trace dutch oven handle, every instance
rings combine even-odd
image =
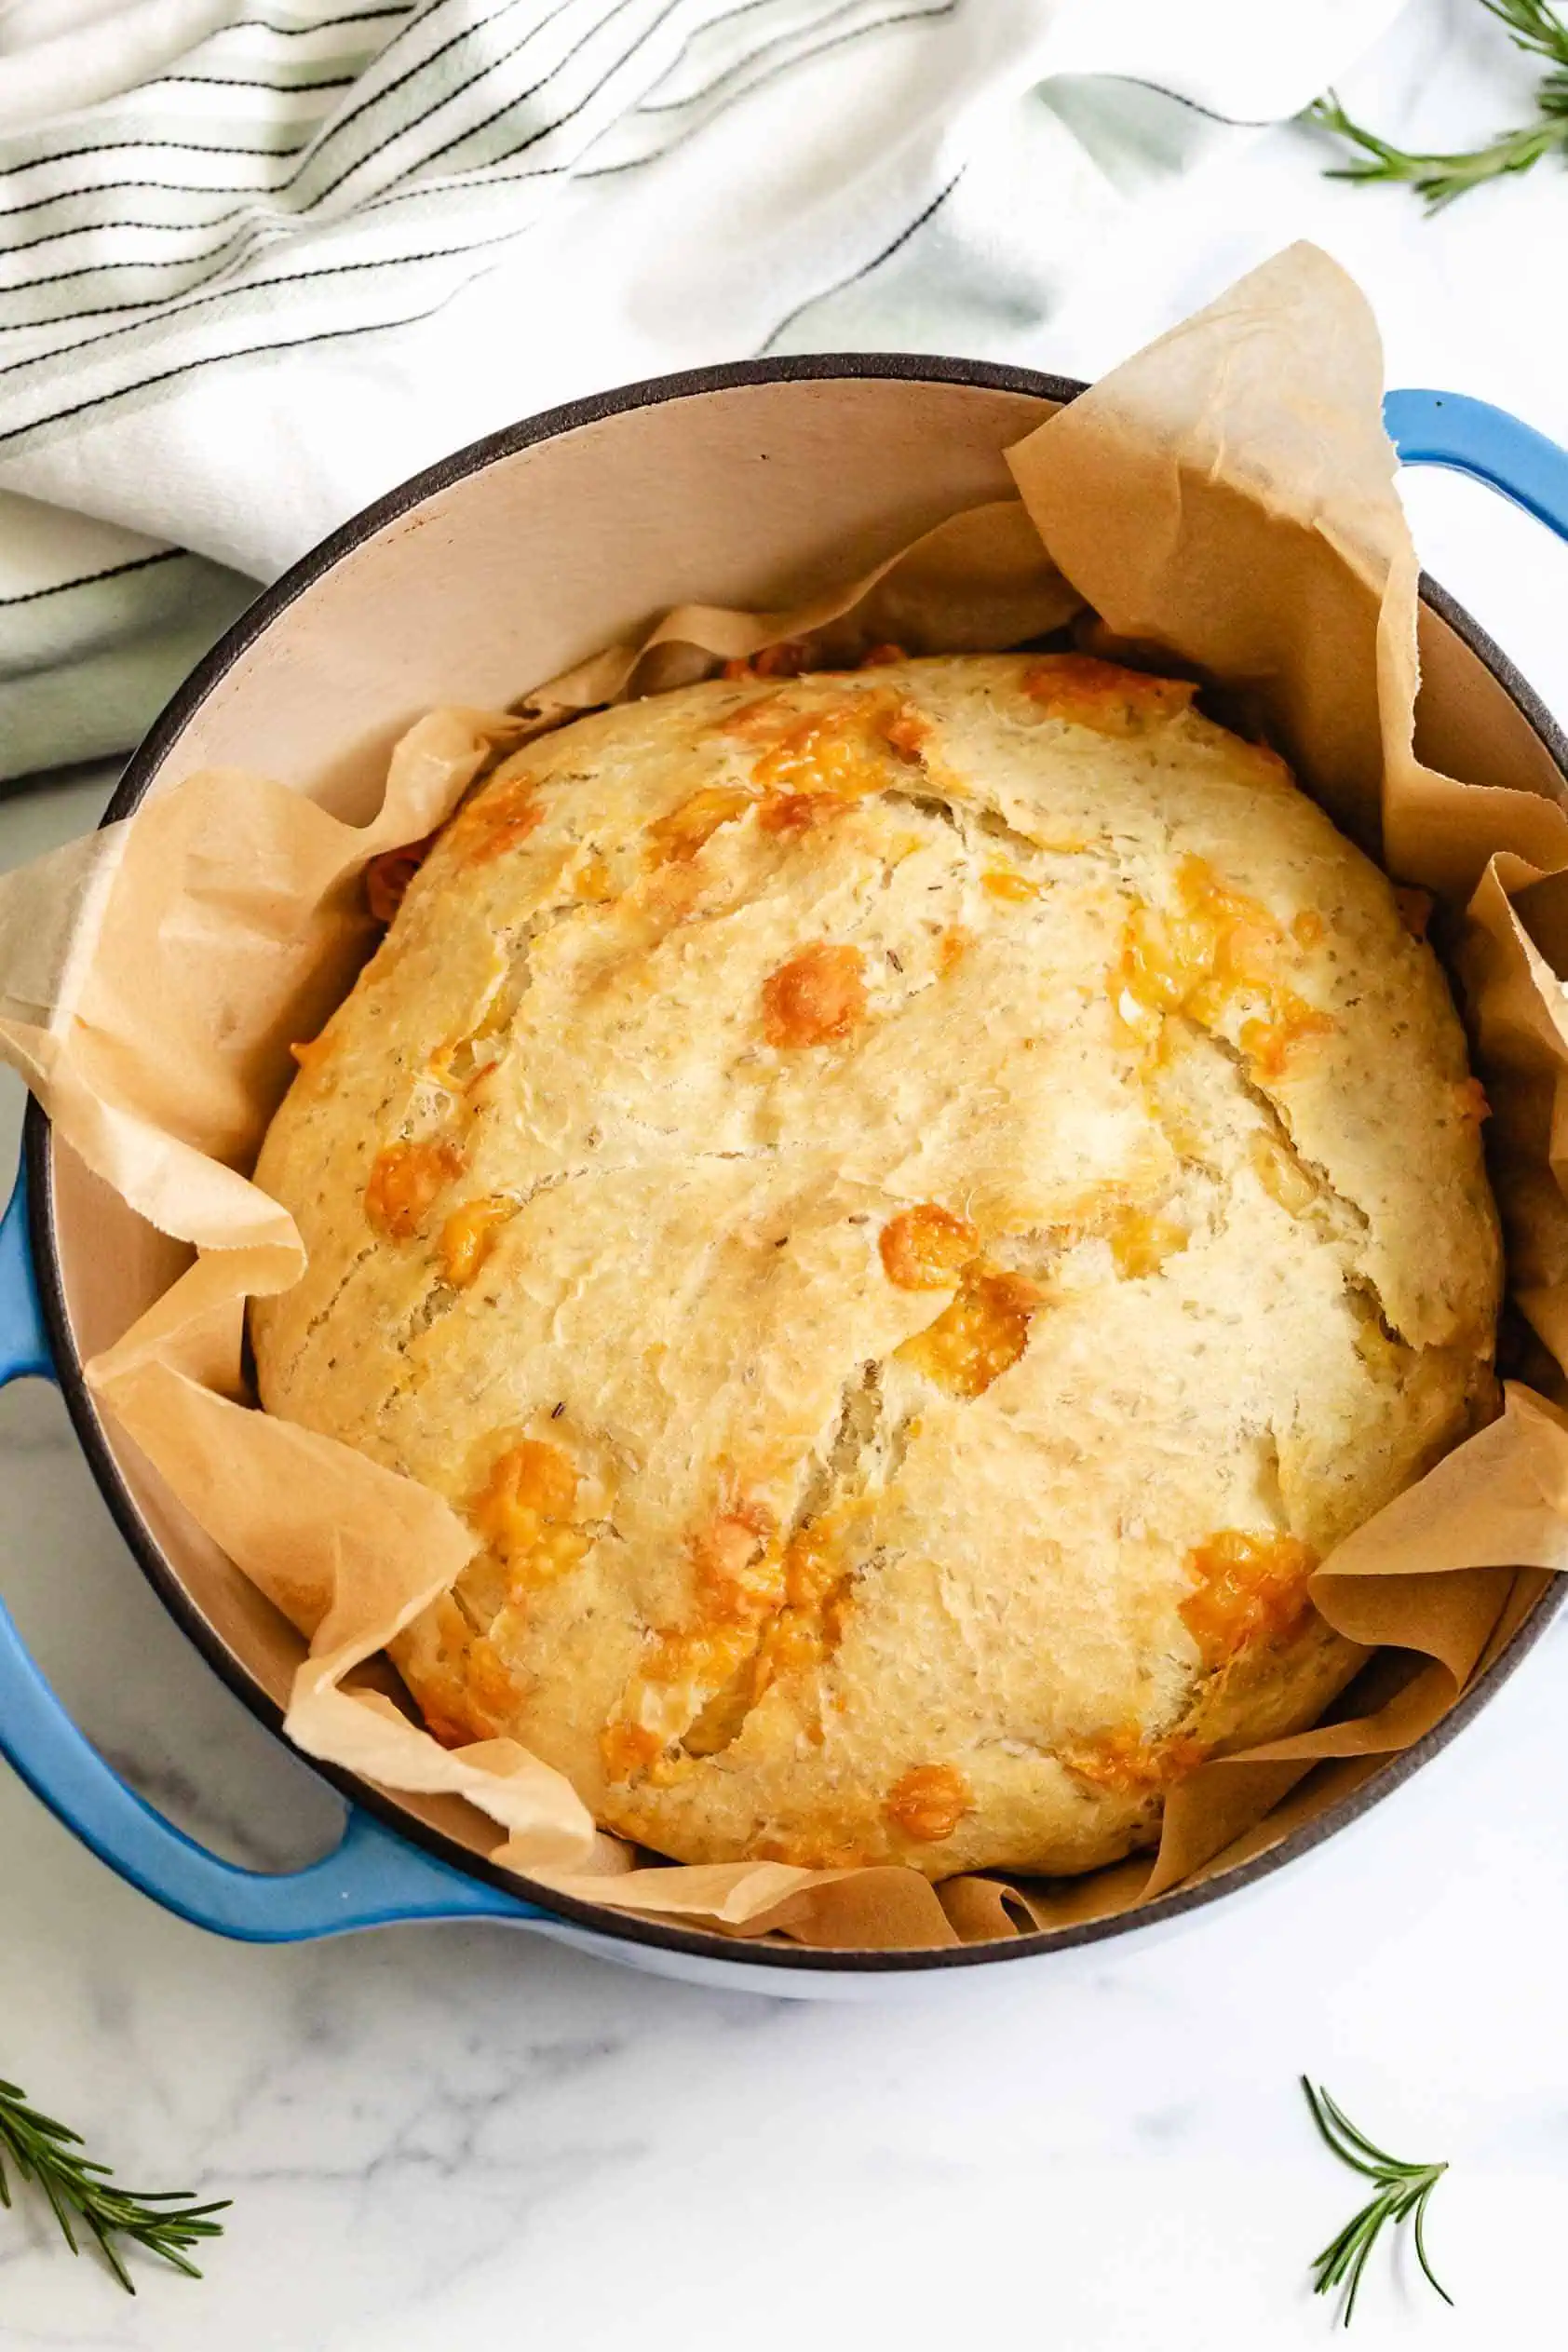
[[[333,1853],[301,1872],[273,1875],[236,1867],[196,1845],[128,1787],[73,1723],[23,1647],[5,1605],[0,1602],[0,1750],[61,1820],[117,1872],[169,1910],[209,1929],[250,1941],[301,1940],[404,1920],[479,1917],[561,1927],[535,1907],[428,1857],[357,1809],[350,1809],[343,1840]],[[1466,396],[1410,388],[1386,395],[1384,420],[1402,463],[1440,465],[1483,480],[1568,539],[1568,453],[1504,411]],[[24,1179],[20,1178],[0,1229],[0,1386],[21,1376],[54,1377],[27,1244]]]
[[[1402,464],[1440,466],[1481,480],[1549,526],[1559,535],[1568,539],[1568,451],[1503,410],[1468,396],[1415,388],[1389,391],[1384,401],[1384,423]]]
[[[47,1807],[112,1869],[169,1911],[210,1930],[251,1942],[283,1942],[314,1939],[400,1921],[477,1918],[567,1929],[533,1905],[429,1857],[358,1809],[349,1808],[343,1840],[332,1853],[299,1872],[273,1875],[235,1866],[197,1845],[129,1788],[76,1727],[27,1653],[5,1604],[0,1601],[0,1750]],[[0,1224],[0,1386],[22,1376],[55,1377],[28,1246],[24,1172]]]

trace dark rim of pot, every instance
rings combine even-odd
[[[969,1967],[1083,1946],[1181,1917],[1273,1873],[1364,1815],[1447,1744],[1507,1681],[1568,1594],[1568,1579],[1553,1583],[1502,1653],[1431,1732],[1268,1851],[1226,1872],[1115,1917],[977,1944],[881,1952],[813,1949],[781,1942],[753,1942],[664,1925],[571,1898],[486,1862],[343,1770],[308,1758],[309,1766],[350,1802],[447,1864],[607,1939],[714,1961],[777,1970],[872,1975]],[[234,665],[294,600],[377,532],[441,490],[534,444],[644,406],[765,383],[878,378],[955,385],[1067,403],[1086,388],[1083,382],[1007,366],[913,355],[848,354],[745,361],[644,381],[554,409],[494,433],[448,456],[362,510],[263,591],[175,692],[129,761],[101,822],[107,824],[134,811],[196,711]],[[51,1348],[67,1407],[97,1481],[130,1550],[166,1607],[216,1672],[268,1730],[282,1734],[282,1713],[202,1616],[142,1518],[118,1467],[85,1382],[66,1308],[56,1242],[49,1126],[36,1102],[29,1102],[25,1132],[32,1248]],[[1533,689],[1464,609],[1423,574],[1420,594],[1494,677],[1550,753],[1568,794],[1568,739]]]

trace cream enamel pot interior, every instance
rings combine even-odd
[[[1009,491],[1001,451],[1082,386],[1015,370],[937,359],[852,356],[741,365],[633,387],[520,424],[452,457],[365,511],[263,595],[177,694],[128,765],[107,816],[116,818],[196,768],[228,764],[277,777],[354,820],[372,807],[389,747],[413,717],[440,702],[496,706],[683,599],[746,605],[788,602],[821,570],[853,573],[953,511]],[[0,1607],[0,1746],[38,1793],[101,1858],[169,1907],[220,1933],[288,1941],[407,1918],[489,1916],[657,1972],[779,1994],[851,1995],[932,1972],[1044,1959],[1068,1947],[1156,1926],[1219,1901],[1317,1846],[1412,1774],[1491,1697],[1563,1597],[1557,1585],[1442,1725],[1258,1859],[1122,1919],[953,1950],[863,1953],[747,1944],[572,1902],[488,1868],[481,1852],[495,1832],[454,1802],[396,1798],[328,1772],[351,1805],[344,1844],[306,1872],[276,1877],[238,1870],[196,1848],[126,1788],[64,1716]],[[205,1656],[265,1723],[277,1728],[301,1642],[189,1519],[85,1391],[82,1360],[116,1339],[176,1274],[184,1253],[142,1223],[52,1137],[35,1105],[26,1129],[25,1178],[0,1235],[0,1380],[30,1372],[58,1377],[94,1473],[138,1562]],[[1503,656],[1441,590],[1423,583],[1420,747],[1426,759],[1459,775],[1560,797],[1568,779],[1568,742]],[[1507,416],[1453,395],[1391,394],[1387,422],[1403,457],[1476,473],[1568,536],[1568,456]]]

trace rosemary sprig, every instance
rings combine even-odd
[[[1481,5],[1507,28],[1514,47],[1547,61],[1549,68],[1537,89],[1535,117],[1477,149],[1449,153],[1404,152],[1351,119],[1332,91],[1314,101],[1306,115],[1360,151],[1358,159],[1326,175],[1358,182],[1400,182],[1410,184],[1434,211],[1473,188],[1493,180],[1528,170],[1544,156],[1556,152],[1568,157],[1568,29],[1545,0],[1481,0]]]
[[[86,2156],[80,2135],[28,2105],[20,2088],[0,2079],[0,2206],[9,2210],[12,2200],[6,2159],[9,2156],[20,2180],[34,2182],[47,2200],[71,2252],[78,2252],[76,2224],[96,2240],[117,2280],[128,2293],[137,2291],[115,2240],[125,2239],[194,2278],[201,2274],[185,2251],[200,2240],[223,2235],[223,2225],[210,2217],[227,2209],[230,2199],[192,2205],[187,2190],[147,2193],[110,2187],[111,2168]]]
[[[1398,2225],[1413,2216],[1413,2237],[1418,2263],[1428,2282],[1451,2307],[1453,2300],[1435,2277],[1425,2251],[1424,2227],[1427,2201],[1448,2164],[1417,2165],[1395,2160],[1355,2127],[1322,2086],[1315,2088],[1304,2075],[1300,2080],[1315,2123],[1327,2146],[1345,2164],[1377,2184],[1377,2191],[1314,2260],[1315,2291],[1322,2295],[1344,2286],[1343,2322],[1349,2326],[1361,2277],[1374,2243],[1387,2223]]]

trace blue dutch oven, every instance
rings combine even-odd
[[[493,707],[683,597],[744,605],[790,592],[830,547],[845,569],[872,560],[956,507],[1011,492],[1000,453],[1082,385],[1014,369],[928,358],[855,356],[748,364],[657,381],[547,413],[463,451],[368,509],[264,592],[177,694],[128,765],[106,818],[123,818],[171,778],[209,764],[236,764],[301,781],[342,816],[368,814],[390,742],[420,710],[446,701]],[[214,1932],[261,1942],[299,1941],[409,1920],[490,1919],[664,1974],[779,1994],[855,1995],[902,1977],[1029,1959],[1168,1922],[1231,1896],[1324,1842],[1415,1771],[1489,1700],[1564,1597],[1559,1581],[1443,1723],[1261,1856],[1129,1916],[986,1944],[899,1952],[819,1951],[777,1940],[748,1944],[576,1902],[490,1869],[462,1807],[390,1795],[328,1770],[350,1805],[341,1844],[310,1868],[273,1876],[231,1865],[191,1841],[128,1787],[68,1718],[0,1605],[0,1750],[58,1818],[118,1873],[171,1912]],[[29,1375],[58,1381],[96,1477],[135,1558],[205,1656],[269,1727],[278,1728],[299,1640],[195,1530],[86,1392],[81,1366],[168,1285],[182,1260],[56,1143],[35,1105],[27,1119],[23,1170],[0,1232],[0,1384]],[[1452,771],[1557,797],[1568,791],[1568,741],[1506,659],[1452,599],[1422,583],[1423,755]],[[1486,482],[1568,538],[1568,454],[1505,412],[1467,398],[1413,389],[1388,395],[1386,422],[1404,463],[1449,466]]]

